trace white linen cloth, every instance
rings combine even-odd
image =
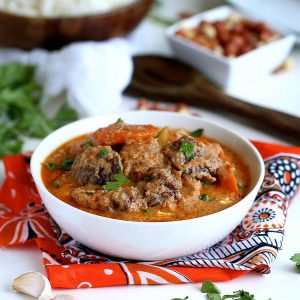
[[[27,52],[22,50],[9,48],[0,48],[0,64],[17,61],[37,66],[36,80],[42,84],[44,89],[44,98],[41,105],[45,106],[50,99],[58,96],[65,92],[68,103],[72,107],[83,117],[88,116],[93,116],[112,112],[120,106],[122,99],[122,92],[129,83],[132,75],[133,65],[128,44],[124,39],[118,38],[103,42],[84,42],[74,43],[64,47],[60,50],[51,52],[42,49],[38,49]]]

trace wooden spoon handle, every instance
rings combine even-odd
[[[239,100],[225,94],[218,88],[198,72],[191,68],[176,60],[164,57],[156,56],[139,56],[134,58],[134,72],[132,80],[125,93],[137,96],[174,102],[184,102],[193,105],[208,108],[217,111],[224,111],[242,118],[261,130],[268,130],[286,140],[295,144],[299,144],[300,140],[300,118],[278,111]]]

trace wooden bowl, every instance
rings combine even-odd
[[[103,40],[118,36],[122,36],[127,34],[137,26],[145,16],[153,4],[153,0],[139,0],[129,5],[124,6],[105,13],[75,17],[61,17],[57,18],[33,17],[28,17],[0,11],[0,45],[12,47],[18,47],[27,50],[35,48],[57,49],[72,42],[90,40]]]

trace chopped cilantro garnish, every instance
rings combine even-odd
[[[73,159],[69,157],[67,157],[62,160],[61,164],[50,163],[47,165],[48,169],[53,169],[51,170],[55,169],[70,170],[73,163]]]
[[[300,253],[297,253],[293,255],[290,259],[292,261],[296,263],[296,267],[298,272],[300,273]]]
[[[210,294],[212,293],[217,294],[221,294],[221,293],[220,289],[212,282],[207,280],[202,283],[201,292],[204,293]]]
[[[123,119],[119,118],[118,118],[116,122],[117,123],[124,122]]]
[[[194,152],[195,145],[187,141],[184,141],[181,145],[179,149],[179,151],[183,153],[184,154],[186,158],[191,159],[192,159],[194,155],[193,150]]]
[[[202,285],[201,290],[202,293],[206,293],[209,300],[223,300],[227,299],[240,300],[255,300],[254,295],[253,295],[246,291],[242,290],[234,291],[233,294],[229,295],[221,295],[221,291],[220,290],[213,282],[209,281],[204,281]]]
[[[94,146],[93,141],[90,139],[89,139],[85,141],[84,146],[86,148],[90,148]]]
[[[190,134],[192,137],[198,137],[202,135],[204,130],[205,129],[199,128],[201,129],[198,129],[194,131]]]
[[[127,179],[123,173],[119,173],[114,175],[114,180],[116,181],[110,182],[106,183],[108,184],[103,185],[104,190],[109,191],[116,190],[121,186],[130,182],[128,178]]]
[[[169,300],[186,300],[190,298],[187,296],[184,298],[173,298]]]
[[[107,148],[103,148],[99,151],[98,156],[100,158],[106,158],[109,152],[109,149]]]
[[[54,181],[49,185],[53,188],[60,188],[61,186],[59,182],[55,180],[56,181]]]
[[[211,200],[208,194],[203,194],[199,196],[198,199],[206,202],[212,201]]]

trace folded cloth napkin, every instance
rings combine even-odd
[[[6,171],[6,179],[0,192],[0,246],[21,244],[34,239],[42,253],[44,264],[52,287],[75,288],[136,284],[157,284],[199,282],[208,279],[215,281],[224,281],[240,276],[250,271],[254,271],[264,274],[270,272],[271,265],[282,246],[284,234],[284,227],[289,201],[295,194],[300,184],[300,147],[293,147],[257,142],[253,142],[265,160],[266,172],[263,183],[251,208],[238,227],[223,240],[210,248],[188,256],[164,261],[146,262],[136,262],[123,260],[98,253],[74,240],[60,228],[51,218],[42,204],[30,174],[29,163],[30,157],[22,155],[6,156],[4,160]]]
[[[28,52],[17,49],[0,48],[0,64],[16,61],[37,66],[36,80],[42,84],[44,88],[44,98],[42,104],[45,107],[47,103],[52,98],[60,95],[65,91],[67,100],[70,106],[77,110],[81,116],[90,116],[109,113],[118,108],[122,100],[121,95],[123,91],[129,83],[131,78],[133,67],[130,51],[128,44],[125,40],[118,38],[103,42],[86,42],[74,43],[65,47],[58,51],[50,52],[42,49],[38,49]]]

